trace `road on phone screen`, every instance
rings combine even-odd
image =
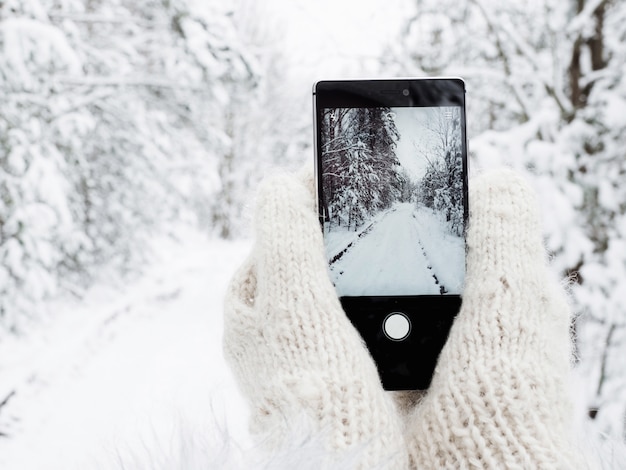
[[[359,232],[350,237],[346,236],[347,232],[336,234],[328,233],[333,249],[328,253],[332,278],[340,296],[385,295],[436,295],[450,293],[460,293],[464,272],[464,245],[462,237],[453,236],[432,210],[424,207],[418,208],[412,203],[397,203],[387,211]],[[342,243],[332,243],[333,237]]]

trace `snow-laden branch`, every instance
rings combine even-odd
[[[353,144],[353,145],[346,147],[338,149],[331,150],[327,150],[323,151],[323,155],[340,152],[357,148],[357,145]]]
[[[552,84],[550,80],[546,80],[543,76],[543,67],[541,67],[533,50],[514,30],[513,26],[504,21],[500,25],[504,32],[513,42],[516,48],[528,61],[534,70],[537,77],[541,82],[548,95],[554,99],[563,116],[569,115],[573,112],[573,108],[569,102],[568,98],[563,94],[562,90],[558,89]]]
[[[472,0],[478,8],[483,16],[489,27],[493,31],[496,36],[496,43],[502,59],[507,55],[503,48],[497,31],[502,31],[515,47],[519,54],[525,58],[530,65],[549,96],[553,98],[560,110],[562,115],[567,116],[573,112],[573,107],[562,91],[555,88],[543,75],[543,67],[541,67],[534,51],[515,31],[512,25],[508,24],[505,18],[498,22],[494,19],[488,9],[482,4],[482,0]],[[518,90],[513,89],[517,99],[522,105],[521,96],[517,96]],[[512,72],[509,68],[506,75],[513,76]],[[508,59],[504,66],[508,67]]]
[[[467,79],[472,78],[480,78],[500,80],[505,80],[506,76],[500,71],[496,69],[492,68],[482,67],[464,66],[455,66],[454,70],[446,68],[444,72],[450,75],[456,74]]]
[[[456,67],[453,69],[444,69],[443,75],[458,75],[468,79],[481,80],[494,80],[502,83],[509,87],[513,97],[519,106],[521,114],[525,121],[530,120],[530,111],[532,107],[523,89],[523,85],[516,77],[511,70],[503,48],[500,42],[496,39],[495,45],[498,51],[498,55],[502,61],[504,66],[504,72],[495,68],[477,67]],[[472,94],[475,98],[481,90],[472,90]],[[489,99],[494,99],[494,95],[489,93]]]
[[[0,88],[0,92],[4,93],[10,96],[13,101],[21,103],[25,103],[38,106],[44,108],[49,106],[49,100],[45,96],[27,92],[19,92],[13,91],[7,88]],[[7,119],[4,115],[2,119]]]
[[[157,181],[173,195],[177,196],[182,201],[187,197],[161,172],[159,167],[156,162],[149,158],[143,158],[142,162],[145,168],[151,172],[151,176]],[[127,114],[124,109],[116,104],[110,103],[101,100],[94,103],[97,106],[104,112],[110,115],[121,123],[128,122]],[[158,153],[167,154],[168,150],[162,148],[160,144],[156,141],[148,133],[134,125],[133,129],[136,134],[142,137],[142,141],[148,143],[152,142],[152,148],[156,149]]]
[[[95,92],[89,95],[85,96],[81,99],[75,101],[69,105],[60,110],[56,111],[48,120],[49,123],[67,114],[78,110],[86,107],[99,101],[111,97],[116,93],[113,91],[107,90],[105,91]]]
[[[336,138],[330,140],[323,145],[323,147],[327,147],[331,145],[334,142],[340,139],[344,139],[346,137],[341,135],[337,137],[334,137]]]
[[[580,78],[580,85],[583,87],[589,86],[599,80],[617,78],[618,71],[610,68],[603,69],[587,72],[584,76]]]
[[[493,20],[484,7],[480,2],[476,1],[476,5],[481,12],[486,22],[489,29],[495,36],[495,45],[504,68],[505,75],[504,82],[511,88],[514,97],[521,109],[523,118],[527,121],[530,117],[529,107],[524,93],[514,83],[512,78],[513,74],[510,65],[508,56],[503,46],[499,32],[496,28]]]
[[[574,17],[569,24],[566,31],[573,36],[581,36],[589,22],[599,9],[606,5],[609,2],[606,0],[587,0],[583,8],[583,10]]]
[[[62,84],[77,86],[121,87],[125,87],[129,86],[134,87],[157,88],[174,89],[180,89],[196,91],[208,91],[205,86],[182,84],[172,81],[155,79],[148,77],[133,78],[129,77],[105,77],[83,76],[76,76],[59,75],[50,77]]]
[[[52,13],[48,15],[51,20],[62,21],[67,20],[79,23],[102,23],[118,25],[131,23],[145,28],[168,27],[170,26],[168,22],[147,21],[139,17],[127,16],[129,17],[113,17],[102,15],[90,14]]]

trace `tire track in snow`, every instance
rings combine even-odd
[[[358,235],[356,239],[355,239],[346,246],[343,250],[338,253],[329,261],[329,265],[331,266],[337,261],[342,258],[345,253],[353,246],[355,242],[368,233],[369,233],[374,226],[374,223],[371,223],[367,228],[360,233]]]
[[[433,270],[432,264],[426,251],[421,241],[418,238],[417,242],[422,253],[424,257],[427,261],[427,268],[431,273],[431,274],[434,279],[435,283],[439,288],[440,294],[443,295],[447,293],[448,291],[445,286],[441,284],[436,274]],[[412,217],[417,224],[417,218],[414,213]]]
[[[358,234],[356,238],[349,243],[346,247],[330,259],[329,266],[332,266],[334,263],[342,258],[354,244],[356,242],[371,231],[380,219],[372,222],[363,230]],[[390,210],[386,211],[385,215],[391,213],[395,211],[395,208]]]
[[[430,262],[424,254],[424,250],[420,249],[418,224],[411,218],[414,208],[411,203],[397,203],[387,212],[381,215],[360,237],[356,234],[346,240],[346,232],[340,233],[339,239],[345,239],[340,256],[331,257],[330,270],[331,278],[340,296],[387,295],[441,295],[441,281],[436,282],[431,269],[426,267]],[[337,240],[332,240],[331,244],[338,245]]]

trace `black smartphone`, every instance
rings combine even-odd
[[[439,355],[460,307],[465,273],[465,229],[468,213],[467,180],[467,158],[464,81],[458,78],[401,79],[319,81],[313,87],[318,205],[330,275],[345,312],[362,337],[376,363],[385,390],[412,390],[428,388]]]

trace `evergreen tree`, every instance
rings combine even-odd
[[[21,324],[44,309],[44,300],[58,293],[60,288],[79,292],[104,263],[123,272],[145,257],[150,238],[167,231],[174,220],[192,223],[211,217],[206,212],[226,177],[215,170],[221,157],[233,146],[224,127],[223,110],[230,105],[233,87],[252,94],[257,73],[254,59],[242,48],[230,9],[214,1],[175,0],[161,3],[150,0],[109,2],[31,0],[24,2],[4,2],[0,7],[0,88],[3,98],[0,120],[0,325],[9,330],[21,330]]]
[[[463,235],[464,219],[463,192],[463,168],[460,115],[460,108],[451,107],[435,109],[431,111],[431,130],[439,137],[433,155],[425,156],[429,162],[419,187],[420,203],[443,214],[445,220],[451,232],[458,236]]]
[[[404,181],[399,160],[394,152],[399,135],[390,108],[345,108],[341,109],[326,109],[323,114],[322,151],[322,167],[324,186],[324,210],[331,225],[354,227],[355,230],[369,217],[382,210],[389,208],[393,203],[401,198]]]

